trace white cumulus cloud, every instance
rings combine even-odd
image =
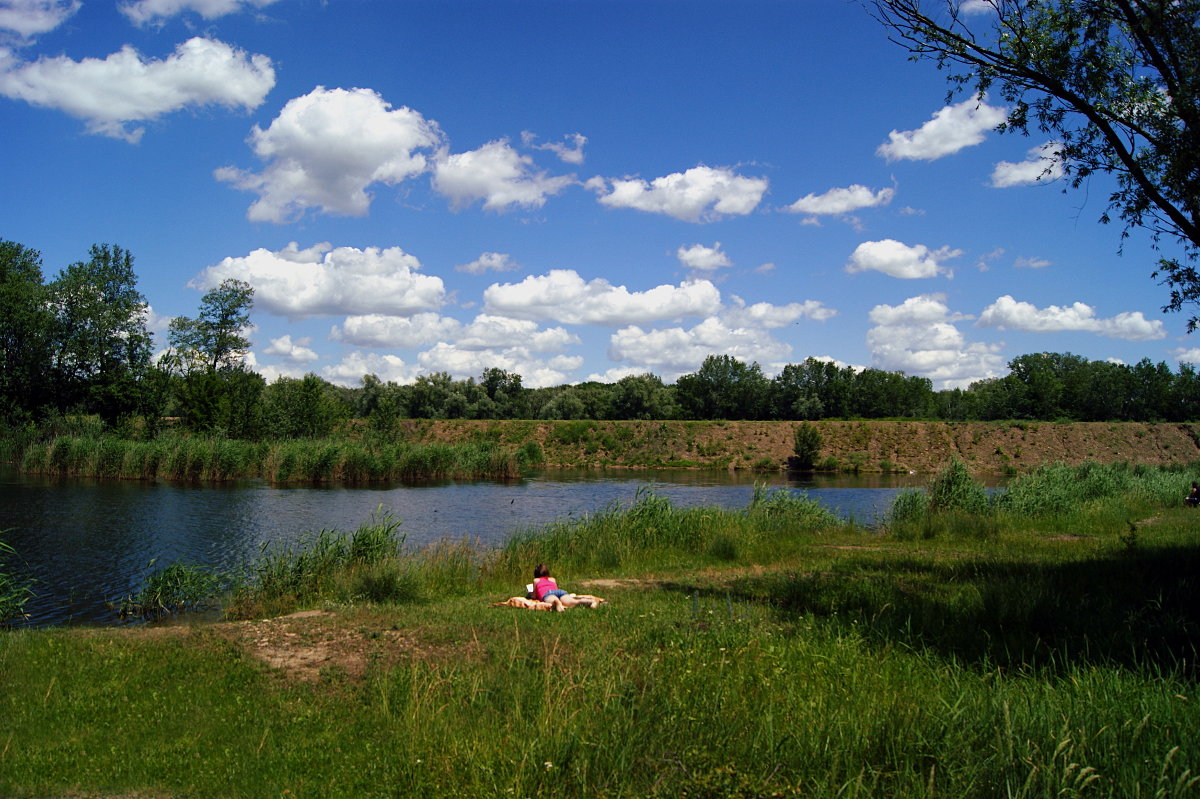
[[[476,150],[439,157],[433,169],[433,188],[451,200],[454,207],[462,208],[482,199],[484,209],[502,211],[512,206],[538,208],[544,205],[547,197],[558,193],[576,181],[574,176],[551,176],[547,172],[535,170],[532,158],[518,152],[504,139],[491,142]]]
[[[878,147],[877,154],[890,161],[901,160],[934,160],[982,142],[986,131],[994,129],[1006,120],[1007,112],[1005,108],[992,106],[972,97],[958,104],[947,106],[936,112],[933,117],[918,129],[909,131],[890,131],[889,140]]]
[[[269,346],[262,352],[266,354],[282,358],[290,364],[306,364],[318,359],[318,354],[308,346],[312,340],[306,337],[293,340],[289,333],[271,340]]]
[[[481,313],[457,335],[454,342],[460,349],[471,350],[522,347],[532,352],[547,353],[561,353],[569,346],[581,343],[580,338],[561,327],[539,330],[535,321]]]
[[[1061,160],[1058,156],[1059,143],[1055,142],[1048,142],[1029,150],[1026,160],[1019,162],[1000,161],[996,164],[991,175],[991,186],[1001,188],[1053,181],[1063,175]]]
[[[834,188],[820,195],[808,194],[785,208],[785,211],[815,215],[842,215],[864,208],[876,207],[889,204],[895,196],[895,188],[886,188],[874,191],[864,185],[854,184],[845,188]]]
[[[710,272],[720,268],[732,266],[732,262],[726,253],[722,252],[720,242],[715,242],[713,246],[709,247],[699,244],[695,244],[690,247],[679,246],[676,254],[680,263],[688,268],[699,271]]]
[[[412,384],[421,370],[419,366],[407,363],[402,359],[393,355],[361,352],[355,351],[346,355],[341,362],[321,369],[321,375],[329,381],[342,386],[353,387],[360,386],[363,376],[372,373],[385,382],[393,382],[399,384]]]
[[[238,12],[247,7],[262,8],[277,2],[277,0],[133,0],[118,4],[118,10],[137,25],[160,22],[170,17],[190,11],[195,12],[205,19],[212,19]]]
[[[909,298],[899,306],[879,305],[872,309],[868,317],[874,325],[867,333],[867,344],[872,354],[872,365],[881,369],[930,378],[936,389],[962,387],[979,380],[999,376],[1004,366],[1004,360],[999,354],[1001,344],[968,343],[954,323],[970,317],[950,311],[941,293]]]
[[[431,345],[440,341],[452,340],[459,335],[462,325],[458,320],[429,311],[425,311],[409,316],[399,316],[383,314],[364,314],[348,316],[341,325],[332,327],[330,337],[334,340],[361,347],[412,349]]]
[[[850,273],[873,270],[901,279],[931,278],[943,274],[952,277],[952,271],[942,263],[962,254],[962,250],[947,247],[931,250],[924,245],[907,245],[892,238],[861,243],[852,254],[845,268]]]
[[[629,291],[625,286],[614,286],[602,278],[585,281],[574,270],[552,270],[544,276],[529,276],[519,283],[490,285],[484,292],[485,306],[488,312],[516,318],[535,319],[549,319],[568,324],[594,324],[607,325],[641,323],[655,320],[694,316],[707,316],[720,310],[720,293],[712,283],[706,280],[685,281],[679,285],[661,285],[643,292]]]
[[[259,173],[224,166],[214,173],[218,179],[260,196],[248,209],[247,219],[280,223],[296,220],[308,209],[344,216],[363,216],[368,212],[372,197],[366,189],[376,182],[391,186],[427,170],[430,161],[421,151],[439,146],[443,138],[436,124],[408,107],[394,108],[372,89],[328,89],[318,86],[309,94],[290,100],[266,130],[255,125],[249,140],[254,152],[267,166]]]
[[[720,318],[726,323],[735,327],[755,327],[768,329],[785,327],[805,318],[817,321],[825,321],[837,315],[837,310],[825,307],[820,301],[810,300],[779,305],[763,302],[748,305],[739,297],[734,294],[731,298],[731,306],[721,313]]]
[[[43,58],[29,63],[10,64],[0,74],[0,94],[39,106],[58,109],[85,121],[88,131],[136,143],[144,134],[144,128],[133,123],[149,121],[185,108],[216,105],[251,110],[258,107],[275,84],[275,75],[270,59],[264,55],[252,55],[217,40],[195,37],[178,45],[174,53],[163,60],[146,59],[130,45],[103,59],[87,58],[77,62],[66,57]]]
[[[1110,318],[1097,318],[1094,308],[1081,302],[1076,302],[1069,306],[1051,305],[1045,308],[1039,308],[1027,302],[1017,301],[1009,294],[1000,297],[981,313],[977,325],[983,327],[1039,332],[1081,331],[1095,333],[1102,336],[1133,341],[1161,340],[1167,334],[1160,320],[1147,320],[1140,311],[1120,313]]]
[[[649,181],[633,178],[607,180],[597,177],[588,181],[587,186],[597,192],[600,204],[615,208],[630,208],[647,212],[664,214],[680,220],[692,222],[706,222],[732,215],[747,215],[757,207],[769,185],[765,178],[754,178],[738,175],[730,169],[698,166],[681,173],[674,173]]]
[[[523,145],[533,149],[550,151],[554,153],[565,163],[579,165],[584,162],[583,149],[587,141],[587,137],[577,133],[567,135],[562,142],[548,142],[544,144],[535,144],[537,136],[529,131],[523,131],[521,135]]]
[[[274,252],[259,248],[242,257],[229,257],[206,269],[187,285],[204,291],[215,287],[228,277],[243,280],[255,288],[255,304],[270,313],[293,319],[327,315],[372,314],[406,315],[438,308],[445,302],[445,289],[441,278],[419,274],[420,261],[397,247],[360,249],[349,247],[332,248],[326,244],[302,250],[293,242],[285,249]]]
[[[79,0],[0,0],[0,30],[12,31],[23,37],[31,37],[54,30],[81,7]]]
[[[485,252],[472,262],[455,266],[455,270],[472,274],[483,274],[490,271],[500,272],[516,270],[519,266],[508,253]]]
[[[788,358],[791,346],[777,340],[761,328],[732,326],[716,317],[710,317],[691,328],[676,327],[646,330],[633,324],[611,334],[608,353],[611,360],[629,362],[637,373],[652,372],[669,383],[681,375],[698,369],[708,355],[729,355],[745,362],[765,363]]]
[[[583,357],[558,355],[548,359],[541,359],[532,355],[528,349],[521,347],[482,350],[466,349],[454,344],[440,343],[429,350],[419,354],[418,361],[424,372],[447,372],[460,379],[480,375],[486,368],[498,368],[521,375],[523,386],[537,388],[561,385],[568,381],[569,373],[583,365]]]

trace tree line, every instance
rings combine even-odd
[[[360,388],[339,387],[311,373],[301,378],[282,377],[269,384],[246,366],[253,288],[233,278],[202,296],[196,317],[178,317],[170,323],[166,352],[155,358],[145,299],[137,289],[132,255],[120,246],[101,244],[46,283],[40,253],[14,242],[0,241],[0,419],[7,425],[53,426],[53,421],[90,415],[110,429],[152,437],[166,424],[185,431],[247,439],[325,436],[350,419],[363,419],[371,429],[387,433],[408,418],[616,420],[642,419],[813,420],[855,418],[903,418],[940,420],[1185,421],[1200,420],[1200,378],[1189,363],[1174,370],[1146,359],[1132,366],[1062,353],[1025,354],[1012,359],[1006,376],[979,381],[964,389],[934,390],[929,379],[873,368],[857,369],[814,358],[786,366],[769,378],[756,363],[747,364],[727,355],[709,355],[698,370],[667,384],[651,373],[629,376],[612,383],[590,382],[543,388],[524,387],[521,375],[490,367],[477,378],[456,379],[446,372],[427,374],[404,386],[367,374]]]

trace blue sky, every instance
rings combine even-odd
[[[357,385],[365,372],[404,384],[436,370],[467,378],[493,366],[520,373],[529,387],[652,372],[671,382],[715,353],[757,362],[768,375],[810,356],[926,376],[940,389],[1005,374],[1008,360],[1031,351],[1072,352],[1093,359],[1200,362],[1200,344],[1185,334],[1185,316],[1161,314],[1167,292],[1150,277],[1155,257],[1136,232],[1119,255],[1119,227],[1097,224],[1111,185],[1103,177],[1067,194],[1040,153],[1047,140],[994,133],[1004,111],[998,101],[946,96],[945,73],[909,59],[857,3],[832,0],[757,2],[535,0],[0,0],[0,236],[42,251],[47,280],[102,241],[130,249],[160,347],[171,316],[197,314],[201,294],[229,276],[255,286],[252,366],[269,378],[313,372],[342,385]]]

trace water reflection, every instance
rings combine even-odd
[[[501,544],[516,531],[634,501],[637,491],[649,486],[681,508],[710,504],[739,509],[749,503],[756,479],[776,488],[802,490],[841,516],[870,525],[886,510],[898,489],[923,485],[926,478],[906,475],[812,476],[803,479],[738,473],[673,471],[619,472],[548,471],[515,482],[447,482],[359,487],[277,487],[258,481],[211,486],[21,476],[9,469],[0,471],[0,529],[19,555],[15,570],[36,580],[36,596],[27,606],[33,626],[72,623],[112,623],[114,615],[107,603],[134,591],[152,569],[179,561],[231,570],[252,561],[266,543],[285,543],[327,527],[351,531],[380,507],[400,517],[408,546],[419,546],[439,540],[468,538],[488,547]]]

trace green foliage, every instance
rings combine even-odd
[[[143,403],[142,382],[150,367],[151,338],[146,326],[147,301],[137,289],[132,254],[120,247],[105,244],[92,246],[89,261],[72,264],[46,288],[54,317],[52,323],[52,355],[49,365],[49,379],[54,391],[53,400],[60,411],[83,407],[99,415],[108,424],[113,424],[123,415],[137,411]]]
[[[400,596],[411,590],[412,579],[387,564],[399,553],[405,537],[399,530],[401,522],[381,506],[371,519],[349,535],[335,530],[324,529],[291,545],[273,547],[265,544],[257,562],[250,567],[251,577],[232,599],[232,613],[244,616],[256,611],[310,605],[320,600],[337,598],[339,589],[348,573],[352,584],[351,594]]]
[[[976,514],[986,513],[988,506],[988,498],[983,486],[976,481],[962,462],[955,458],[930,481],[927,490],[928,512],[957,511]]]
[[[176,562],[149,575],[136,593],[128,596],[119,603],[120,616],[138,616],[148,618],[203,609],[216,606],[219,594],[225,588],[225,577],[195,564]]]
[[[797,426],[793,432],[793,451],[799,468],[806,470],[811,470],[817,462],[823,443],[819,430],[813,425],[805,422]]]
[[[706,358],[698,371],[678,378],[675,385],[675,395],[681,409],[688,418],[699,419],[761,419],[768,413],[769,382],[763,375],[758,364],[746,364],[728,355],[711,355]]]
[[[0,539],[0,626],[22,616],[24,607],[27,602],[33,595],[31,582],[10,572],[9,558],[16,555],[15,549]]]

